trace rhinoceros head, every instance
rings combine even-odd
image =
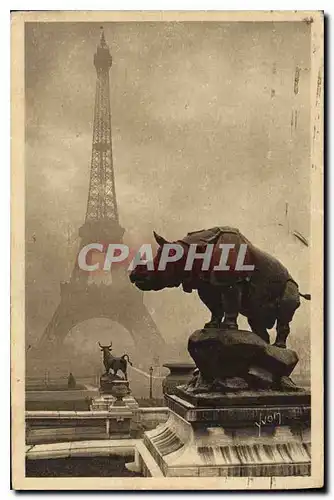
[[[175,287],[180,285],[181,281],[181,274],[179,271],[180,266],[178,262],[168,262],[163,270],[159,269],[159,265],[162,251],[163,251],[164,245],[169,245],[169,242],[164,238],[153,231],[154,237],[159,246],[157,252],[150,265],[145,265],[141,264],[136,266],[130,273],[130,281],[136,285],[140,289],[144,291],[159,290],[169,287]]]

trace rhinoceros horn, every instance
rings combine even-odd
[[[163,246],[164,244],[168,244],[169,242],[161,236],[159,235],[154,231],[153,230],[154,237],[159,246]]]

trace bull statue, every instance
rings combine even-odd
[[[107,346],[102,345],[98,342],[100,348],[103,353],[103,362],[106,372],[107,376],[112,369],[113,371],[113,376],[117,377],[117,372],[120,370],[123,374],[125,380],[127,380],[127,361],[132,367],[132,364],[127,353],[120,357],[116,357],[111,354],[112,346],[112,342]]]
[[[254,246],[238,229],[224,226],[189,233],[182,239],[171,243],[154,232],[155,238],[159,246],[157,253],[150,265],[140,263],[130,272],[130,279],[140,290],[147,291],[182,286],[184,291],[190,293],[196,289],[199,297],[211,312],[211,319],[203,328],[238,329],[237,320],[239,313],[247,317],[251,330],[266,342],[270,342],[268,331],[276,325],[277,336],[274,345],[284,349],[290,330],[290,324],[296,311],[300,305],[300,297],[310,300],[310,295],[304,295],[299,292],[298,285],[283,265],[274,257]]]

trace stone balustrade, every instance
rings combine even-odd
[[[140,408],[132,410],[125,406],[114,406],[108,411],[26,411],[25,417],[26,425],[26,445],[46,443],[52,443],[68,441],[111,439],[126,439],[130,437],[131,430],[136,429],[148,429],[156,427],[158,424],[166,421],[168,416],[168,409],[165,407],[156,407]]]

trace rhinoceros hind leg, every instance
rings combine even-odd
[[[280,301],[277,318],[277,323],[276,327],[277,333],[275,344],[277,347],[286,348],[286,341],[288,336],[290,332],[290,324],[294,316],[296,310],[299,308],[300,304],[299,292],[297,284],[290,280],[289,280],[286,285],[284,293]]]
[[[220,294],[215,287],[211,285],[203,283],[198,289],[198,294],[201,300],[211,312],[211,320],[204,325],[204,328],[220,328],[222,319],[224,312],[223,307],[221,301]]]
[[[276,339],[274,345],[281,348],[286,348],[286,341],[290,331],[289,323],[285,324],[282,324],[278,319],[277,324],[277,334]]]

